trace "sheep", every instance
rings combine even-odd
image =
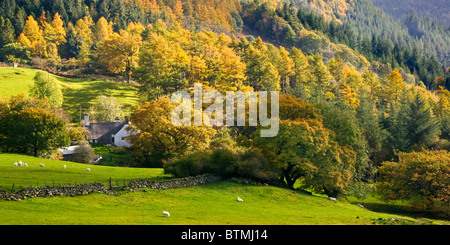
[[[161,213],[165,216],[170,217],[170,215],[168,211],[164,211]]]
[[[329,197],[330,200],[336,202],[336,198],[332,197]]]
[[[242,199],[238,197],[237,200],[239,202],[243,202],[243,199]]]
[[[12,165],[14,166],[18,166],[18,163],[16,162]]]
[[[18,164],[20,166],[22,166],[23,164],[20,160]]]
[[[66,165],[63,165],[63,168],[66,168]]]
[[[86,172],[90,172],[90,168],[85,169],[88,171]]]
[[[27,167],[28,167],[27,163],[24,163],[24,166]]]
[[[44,166],[42,163],[38,165],[41,167],[45,167]]]

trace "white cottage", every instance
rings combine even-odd
[[[85,123],[85,127],[91,132],[87,140],[91,143],[104,144],[108,144],[117,146],[130,147],[131,145],[127,140],[127,136],[129,136],[130,132],[126,130],[129,126],[129,122],[127,117],[125,117],[125,121],[120,121],[120,119],[116,118],[115,122],[97,123],[89,123],[89,115],[86,113],[84,116]]]

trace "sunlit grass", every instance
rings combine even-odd
[[[55,77],[62,91],[64,99],[63,105],[63,109],[68,112],[75,122],[79,122],[80,118],[80,106],[83,114],[94,102],[96,97],[100,95],[112,96],[116,98],[118,102],[122,104],[125,114],[130,114],[139,103],[138,89],[134,86],[130,84],[121,83],[85,78],[68,78],[51,75]],[[33,78],[38,70],[37,69],[0,67],[0,97],[8,97],[22,93],[28,97],[30,88],[33,84]]]
[[[95,194],[73,197],[54,197],[29,199],[17,202],[0,201],[0,224],[104,224],[161,225],[272,225],[322,225],[357,224],[361,225],[374,224],[392,217],[396,219],[404,219],[413,224],[412,219],[394,215],[371,212],[346,202],[332,202],[326,198],[307,195],[291,190],[269,186],[262,186],[242,185],[230,182],[219,182],[190,187],[164,190],[146,189],[140,192],[129,192],[116,196],[101,194]],[[170,211],[171,217],[164,217],[161,211]],[[237,195],[245,200],[241,203],[236,201]]]
[[[298,191],[272,186],[244,185],[233,182],[224,181],[188,187],[162,190],[148,188],[135,190],[137,192],[122,191],[117,195],[111,195],[95,193],[73,197],[61,196],[30,198],[19,201],[0,200],[0,224],[23,224],[44,225],[48,224],[103,225],[169,225],[174,224],[183,225],[329,225],[410,224],[421,224],[425,222],[405,216],[372,211],[358,207],[355,203],[344,200],[330,201],[327,197],[307,194]],[[16,190],[23,187],[49,185],[90,183],[95,182],[108,186],[110,177],[120,185],[122,180],[138,179],[143,178],[160,180],[171,177],[163,174],[163,169],[151,169],[97,166],[62,161],[42,159],[18,154],[4,154],[0,155],[0,188],[10,192],[13,182]],[[449,221],[427,220],[425,224],[450,224]],[[28,167],[14,167],[13,163],[20,160],[27,163]],[[163,216],[161,211],[169,211],[172,216],[168,218]],[[238,196],[245,201],[241,203],[236,200]],[[90,168],[92,172],[86,172],[86,167]],[[392,217],[397,221],[388,221]],[[38,167],[41,162],[45,167]],[[67,167],[63,168],[64,163]]]
[[[13,186],[16,191],[22,188],[31,186],[58,185],[70,185],[95,182],[104,184],[105,186],[109,186],[109,179],[112,178],[112,184],[121,186],[131,180],[143,178],[150,179],[159,179],[171,177],[162,173],[164,169],[156,168],[138,168],[114,167],[82,164],[72,162],[44,159],[18,154],[12,154],[0,153],[0,188],[9,192],[12,190]],[[22,166],[13,167],[13,164],[20,161],[27,163],[28,167]],[[42,163],[44,167],[38,165]],[[86,170],[90,168],[90,173]],[[66,164],[66,168],[62,167]]]

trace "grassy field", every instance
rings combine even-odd
[[[310,196],[290,190],[273,187],[242,185],[230,182],[220,182],[185,188],[161,190],[147,189],[141,192],[131,192],[116,196],[101,194],[95,194],[73,197],[63,197],[35,198],[17,202],[11,201],[0,201],[0,224],[35,224],[44,225],[48,224],[91,225],[167,225],[171,224],[178,225],[336,225],[344,224],[361,225],[391,223],[387,218],[403,219],[412,224],[415,220],[395,215],[391,215],[372,212],[344,202],[334,203],[326,198]],[[162,215],[163,210],[169,211],[172,217],[168,218]],[[237,195],[245,200],[241,203],[236,201]]]
[[[10,192],[14,183],[14,189],[17,190],[30,186],[59,185],[71,185],[85,183],[92,183],[96,182],[109,186],[109,179],[112,178],[113,184],[117,183],[122,186],[124,181],[126,182],[133,179],[146,178],[153,179],[160,179],[170,177],[163,174],[163,169],[136,168],[118,167],[114,167],[93,165],[89,165],[71,162],[45,159],[37,158],[25,155],[0,153],[0,189]],[[13,167],[13,164],[19,160],[28,164],[28,167],[22,166]],[[41,162],[46,167],[38,167]],[[86,170],[88,166],[91,170],[89,173]],[[67,168],[62,168],[64,164]]]
[[[80,106],[83,114],[88,109],[98,95],[114,96],[124,107],[124,112],[128,114],[132,111],[139,102],[138,91],[136,87],[129,84],[113,82],[82,78],[68,78],[51,75],[58,80],[64,98],[63,109],[73,117],[74,121],[79,122]],[[33,84],[33,78],[38,70],[25,68],[0,67],[0,96],[7,97],[22,93],[28,96],[30,88]]]
[[[21,225],[25,224],[44,225],[50,224],[79,225],[225,225],[342,225],[401,224],[450,224],[446,221],[417,219],[410,217],[371,211],[358,207],[355,203],[340,199],[335,203],[325,197],[305,194],[297,191],[271,186],[244,185],[233,182],[224,181],[190,187],[164,190],[144,189],[134,192],[123,192],[119,195],[93,194],[71,197],[60,197],[32,198],[20,201],[10,201],[0,200],[0,225]],[[76,183],[97,182],[107,184],[110,176],[118,179],[149,178],[160,179],[164,177],[162,169],[140,169],[89,165],[91,172],[86,172],[87,165],[53,160],[47,160],[15,154],[0,154],[0,186],[10,192],[11,182],[15,182],[16,190],[20,186],[43,185],[45,180],[49,186],[51,181]],[[19,160],[28,163],[28,167],[12,167],[13,163]],[[171,217],[167,218],[162,215],[163,210],[170,211]],[[236,201],[238,196],[245,200],[241,203]],[[43,163],[45,167],[38,167],[38,163]],[[67,164],[67,168],[63,169],[63,164]],[[392,217],[397,221],[388,221]]]

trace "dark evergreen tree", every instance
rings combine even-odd
[[[407,139],[409,143],[409,150],[417,150],[428,149],[434,142],[438,137],[440,133],[438,121],[432,113],[431,107],[422,94],[417,92],[412,100],[408,102],[406,118],[405,116],[404,120],[406,121]]]
[[[4,18],[0,16],[0,48],[10,43],[14,42],[15,38],[14,28],[12,24],[8,18],[4,19]]]

